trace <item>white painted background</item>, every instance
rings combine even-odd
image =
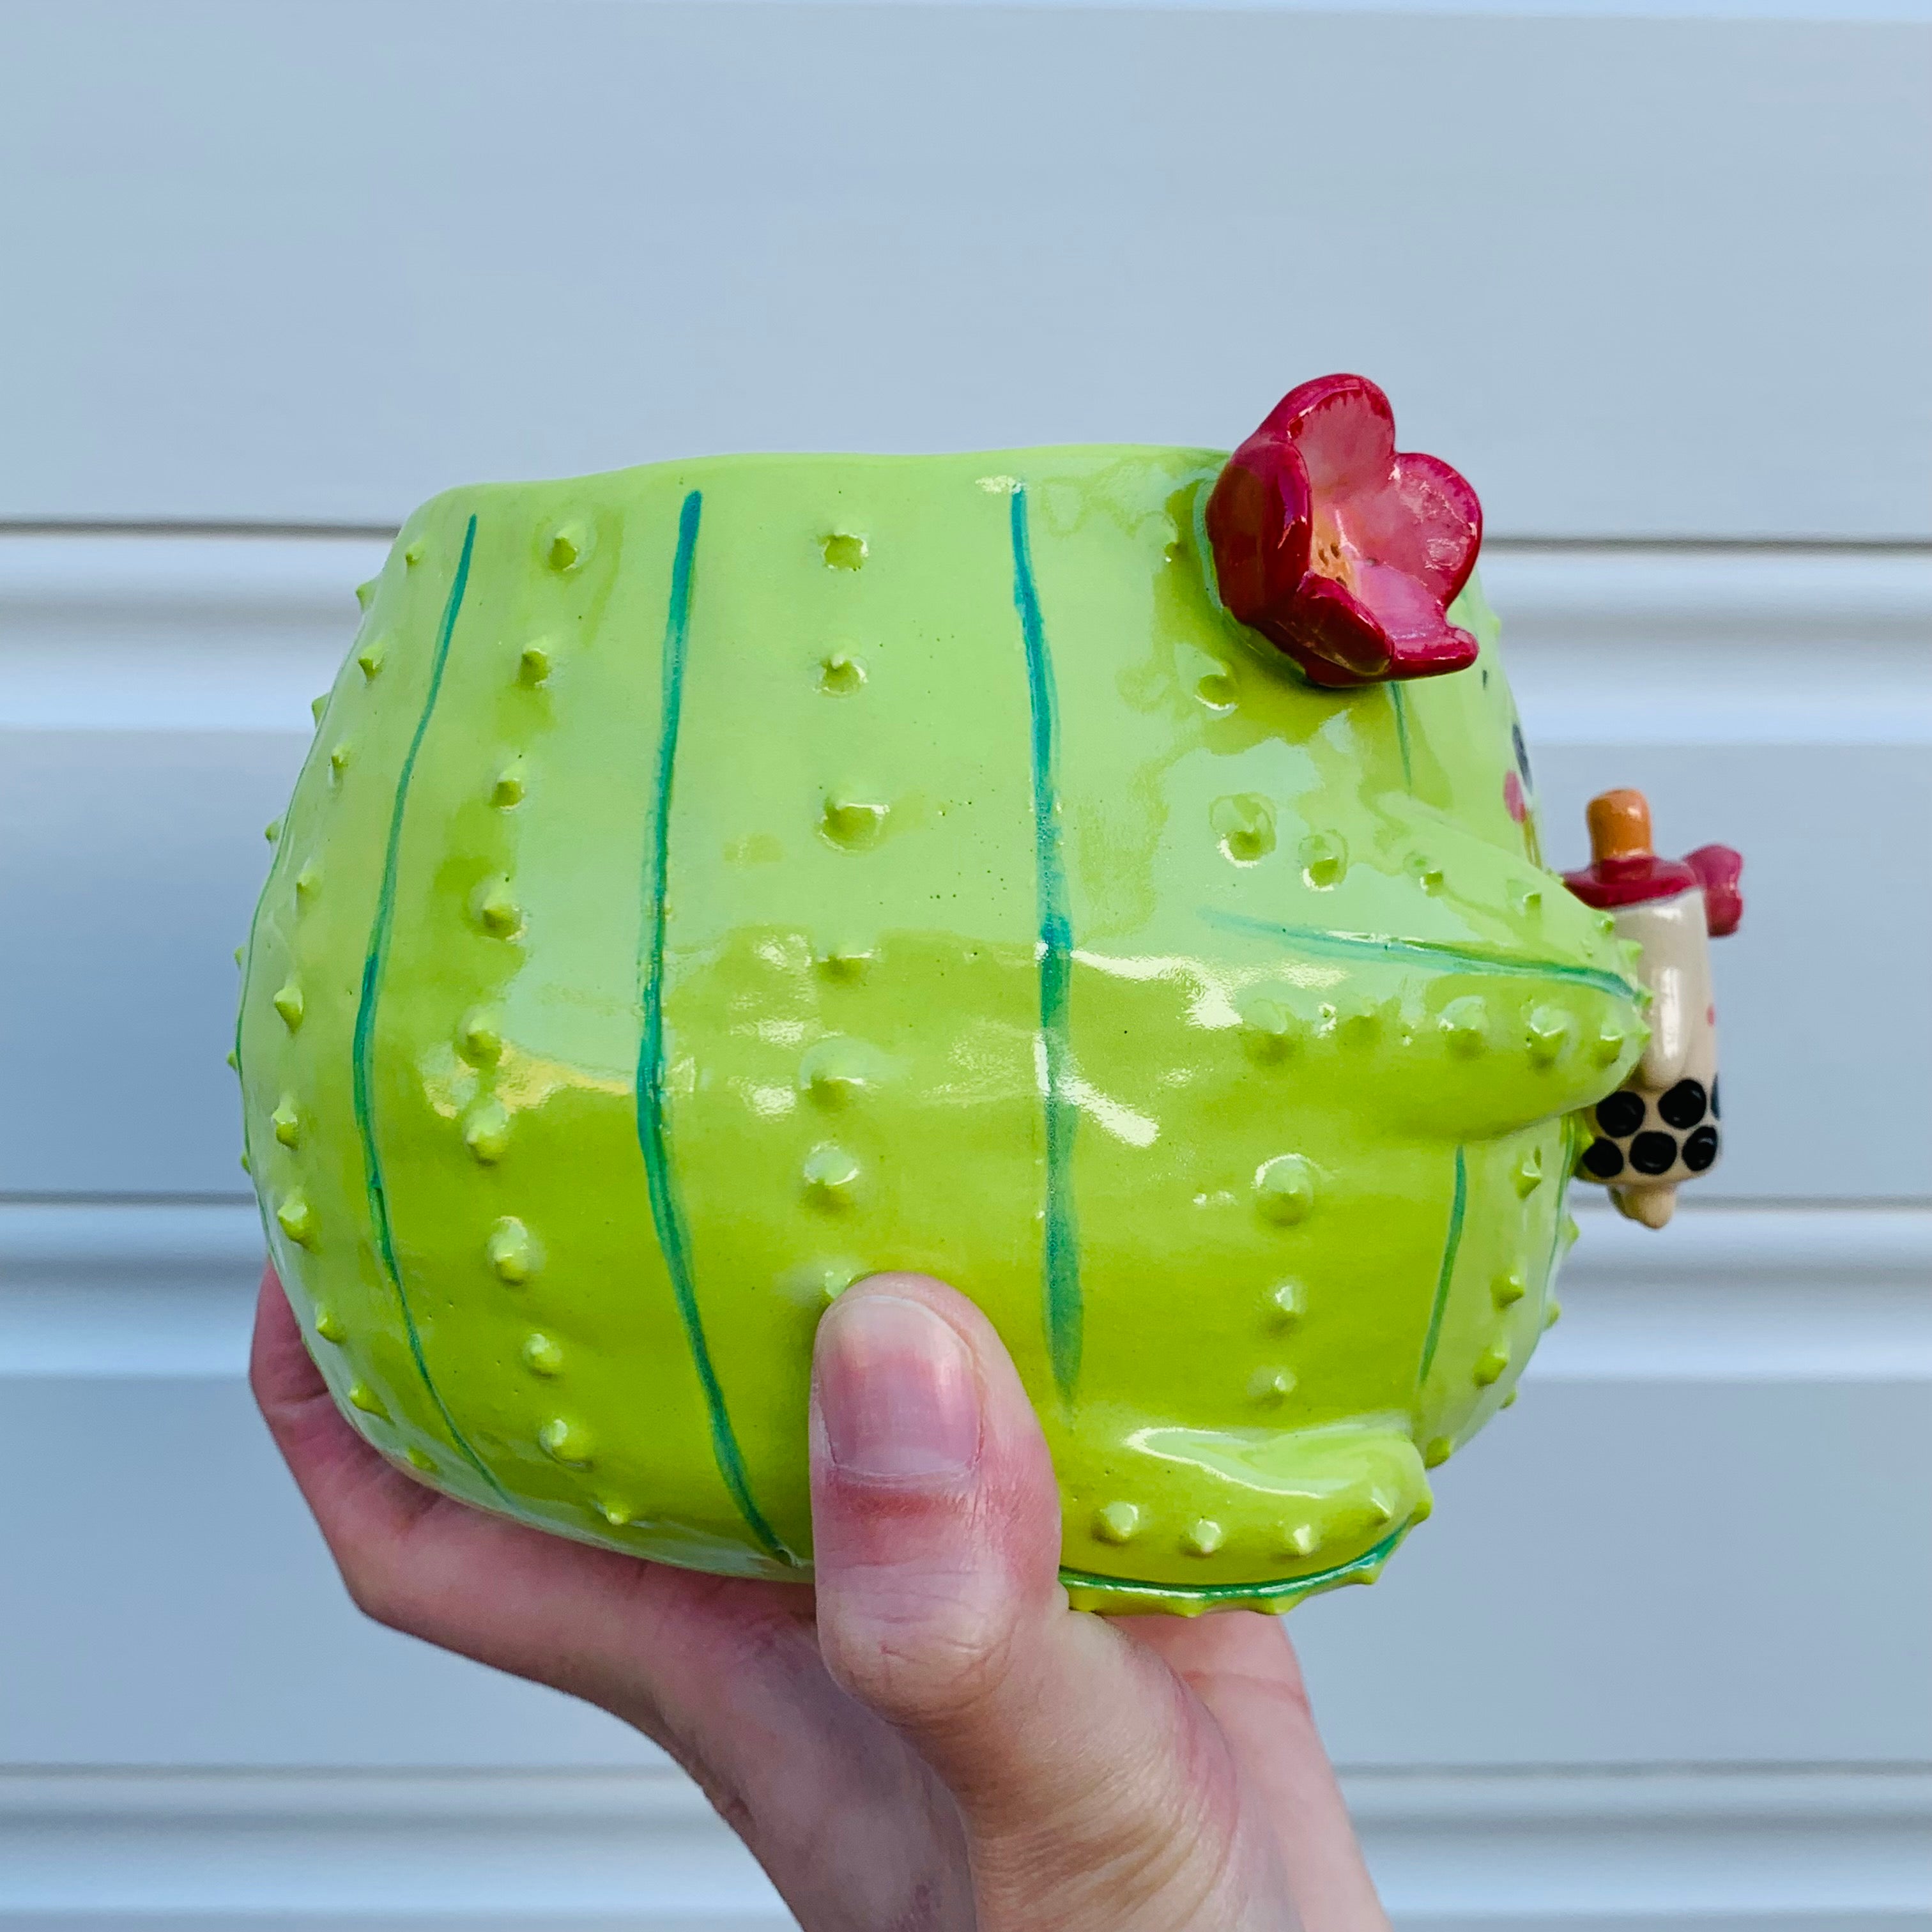
[[[1438,1516],[1382,1582],[1295,1614],[1320,1707],[1400,1925],[1529,1932],[1900,1932],[1932,1918],[1932,26],[1914,0],[1831,21],[1793,4],[1472,16],[1285,10],[569,0],[216,5],[0,2],[0,1928],[538,1930],[781,1926],[770,1892],[680,1778],[609,1721],[357,1622],[248,1411],[239,1375],[258,1238],[240,1180],[226,1046],[238,938],[279,808],[388,524],[443,484],[754,446],[952,447],[1078,439],[1234,442],[1291,382],[1334,366],[1365,368],[1395,394],[1406,441],[1448,454],[1477,482],[1496,535],[1486,558],[1560,856],[1579,855],[1582,800],[1612,782],[1646,785],[1671,846],[1726,838],[1748,852],[1746,926],[1719,950],[1730,1137],[1725,1166],[1662,1236],[1588,1215],[1552,1334],[1514,1409],[1441,1475]]]

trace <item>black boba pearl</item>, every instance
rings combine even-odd
[[[1720,1150],[1720,1140],[1717,1130],[1708,1124],[1690,1133],[1684,1144],[1682,1156],[1685,1166],[1693,1172],[1701,1173],[1714,1164]]]
[[[1631,1166],[1639,1172],[1649,1176],[1665,1174],[1677,1161],[1677,1144],[1672,1136],[1652,1130],[1638,1134],[1631,1143],[1629,1156]]]
[[[1707,1104],[1705,1089],[1698,1081],[1687,1077],[1675,1084],[1658,1101],[1658,1111],[1661,1118],[1670,1126],[1684,1131],[1694,1127],[1704,1118]]]
[[[1580,1165],[1584,1172],[1599,1180],[1610,1180],[1622,1172],[1624,1165],[1624,1155],[1612,1141],[1600,1138],[1593,1142],[1582,1156]]]
[[[1636,1132],[1643,1122],[1645,1109],[1641,1097],[1626,1089],[1608,1096],[1596,1106],[1597,1124],[1601,1132],[1616,1138],[1624,1138]]]
[[[1710,1091],[1710,1111],[1713,1119],[1720,1118],[1720,1108],[1719,1102],[1719,1082],[1718,1078],[1714,1076]]]

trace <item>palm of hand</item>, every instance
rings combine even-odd
[[[1069,1611],[1055,1580],[1058,1505],[1043,1442],[1004,1352],[972,1305],[935,1282],[885,1276],[850,1292],[822,1324],[814,1384],[813,1464],[817,1588],[707,1577],[567,1542],[440,1497],[386,1464],[337,1413],[272,1274],[263,1282],[251,1375],[262,1409],[358,1606],[382,1623],[602,1706],[656,1741],[687,1769],[764,1866],[807,1932],[1227,1932],[1303,1924],[1310,1932],[1372,1932],[1384,1926],[1310,1714],[1295,1661],[1275,1619],[1249,1614],[1106,1621]]]

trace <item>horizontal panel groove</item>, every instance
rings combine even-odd
[[[1932,743],[1932,546],[1510,545],[1492,541],[1486,550],[1484,588],[1504,620],[1505,651],[1532,744]],[[308,736],[310,699],[329,687],[356,626],[352,585],[380,568],[388,533],[344,528],[302,533],[209,528],[199,532],[16,534],[0,550],[0,729],[165,732],[242,730]]]
[[[0,518],[0,540],[12,538],[121,538],[136,539],[292,540],[326,542],[392,542],[400,526],[385,522],[259,521],[242,520],[104,518],[33,519]]]
[[[180,1207],[252,1208],[254,1197],[248,1190],[129,1191],[117,1190],[10,1190],[0,1187],[0,1214],[16,1208],[98,1210],[134,1208],[172,1208]],[[1916,1213],[1928,1204],[1916,1196],[1785,1196],[1769,1208],[1747,1196],[1729,1194],[1714,1185],[1702,1186],[1682,1212],[1696,1215],[1732,1210],[1798,1214],[1816,1210],[1830,1214]],[[1597,1212],[1601,1198],[1580,1183],[1577,1192],[1570,1197],[1571,1206],[1586,1218]]]
[[[245,1190],[203,1192],[173,1190],[147,1192],[112,1190],[13,1191],[0,1190],[0,1214],[11,1209],[43,1208],[92,1211],[128,1208],[238,1208],[253,1209],[254,1196]]]
[[[547,1912],[550,1926],[604,1922],[608,1913],[637,1928],[691,1923],[788,1923],[762,1876],[681,1774],[656,1768],[622,1773],[145,1773],[106,1771],[0,1774],[0,1922],[23,1910],[152,1912],[328,1912],[353,1924],[378,1912],[442,1914],[499,1924],[502,1912]],[[1400,1925],[1415,1914],[1478,1924],[1678,1924],[1680,1912],[1704,1923],[1787,1924],[1794,1912],[1830,1912],[1834,1926],[1932,1907],[1932,1876],[1919,1847],[1932,1817],[1932,1773],[1918,1767],[1876,1772],[1671,1768],[1606,1774],[1591,1771],[1343,1774],[1347,1793],[1387,1902]]]
[[[1564,1821],[1734,1820],[1814,1821],[1856,1819],[1932,1822],[1932,1763],[1882,1766],[1638,1765],[1609,1770],[1592,1766],[1342,1767],[1352,1812],[1361,1823],[1447,1824],[1468,1820]]]
[[[1846,537],[1789,536],[1608,535],[1510,534],[1486,530],[1482,542],[1485,556],[1536,554],[1701,555],[1747,557],[1774,555],[1823,556],[1932,556],[1932,541],[1910,537]]]
[[[1693,1202],[1684,1206],[1664,1230],[1647,1229],[1606,1210],[1594,1191],[1577,1186],[1571,1202],[1583,1234],[1563,1264],[1565,1282],[1622,1287],[1648,1281],[1748,1280],[1835,1274],[1850,1280],[1896,1276],[1932,1286],[1932,1209],[1922,1206],[1726,1205]]]
[[[1932,556],[1932,541],[1917,538],[1781,536],[1617,535],[1509,534],[1491,530],[1483,534],[1484,556],[1523,554],[1714,555],[1718,556],[1817,555]],[[384,522],[218,520],[202,519],[32,518],[0,517],[0,538],[114,537],[140,538],[287,539],[327,542],[392,542],[400,526]]]
[[[1544,1341],[1530,1372],[1532,1381],[1922,1381],[1932,1379],[1932,1208],[1689,1207],[1661,1233],[1621,1220],[1587,1195],[1576,1203],[1583,1232],[1560,1277],[1565,1319]],[[263,1245],[253,1204],[119,1205],[0,1203],[0,1376],[228,1376],[240,1373]]]
[[[667,1762],[619,1770],[542,1766],[507,1769],[250,1768],[236,1770],[26,1765],[0,1766],[0,1820],[106,1816],[160,1819],[305,1817],[322,1823],[370,1818],[476,1823],[551,1817],[586,1823],[600,1814],[637,1823],[712,1820],[710,1804],[683,1772]],[[1605,1768],[1592,1765],[1340,1766],[1352,1814],[1362,1822],[1449,1823],[1475,1819],[1536,1821],[1621,1819],[1893,1820],[1932,1821],[1932,1762],[1885,1766],[1662,1764]]]

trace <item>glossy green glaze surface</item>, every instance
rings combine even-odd
[[[996,1322],[1034,1396],[1064,1489],[1066,1580],[1077,1602],[1118,1610],[1289,1602],[1329,1582],[1367,1579],[1429,1505],[1425,1473],[1505,1401],[1546,1319],[1576,1110],[1616,1087],[1646,1036],[1622,950],[1537,860],[1533,819],[1512,815],[1513,709],[1479,590],[1454,613],[1483,642],[1479,664],[1452,676],[1340,694],[1315,691],[1219,608],[1204,568],[1199,512],[1222,459],[1208,451],[1097,447],[930,458],[741,458],[656,466],[578,482],[453,490],[412,518],[376,583],[280,832],[248,950],[238,1039],[249,1155],[272,1252],[329,1384],[369,1439],[452,1494],[656,1559],[753,1576],[809,1574],[805,1415],[812,1328],[829,1297],[874,1269],[930,1270],[969,1292]]]

